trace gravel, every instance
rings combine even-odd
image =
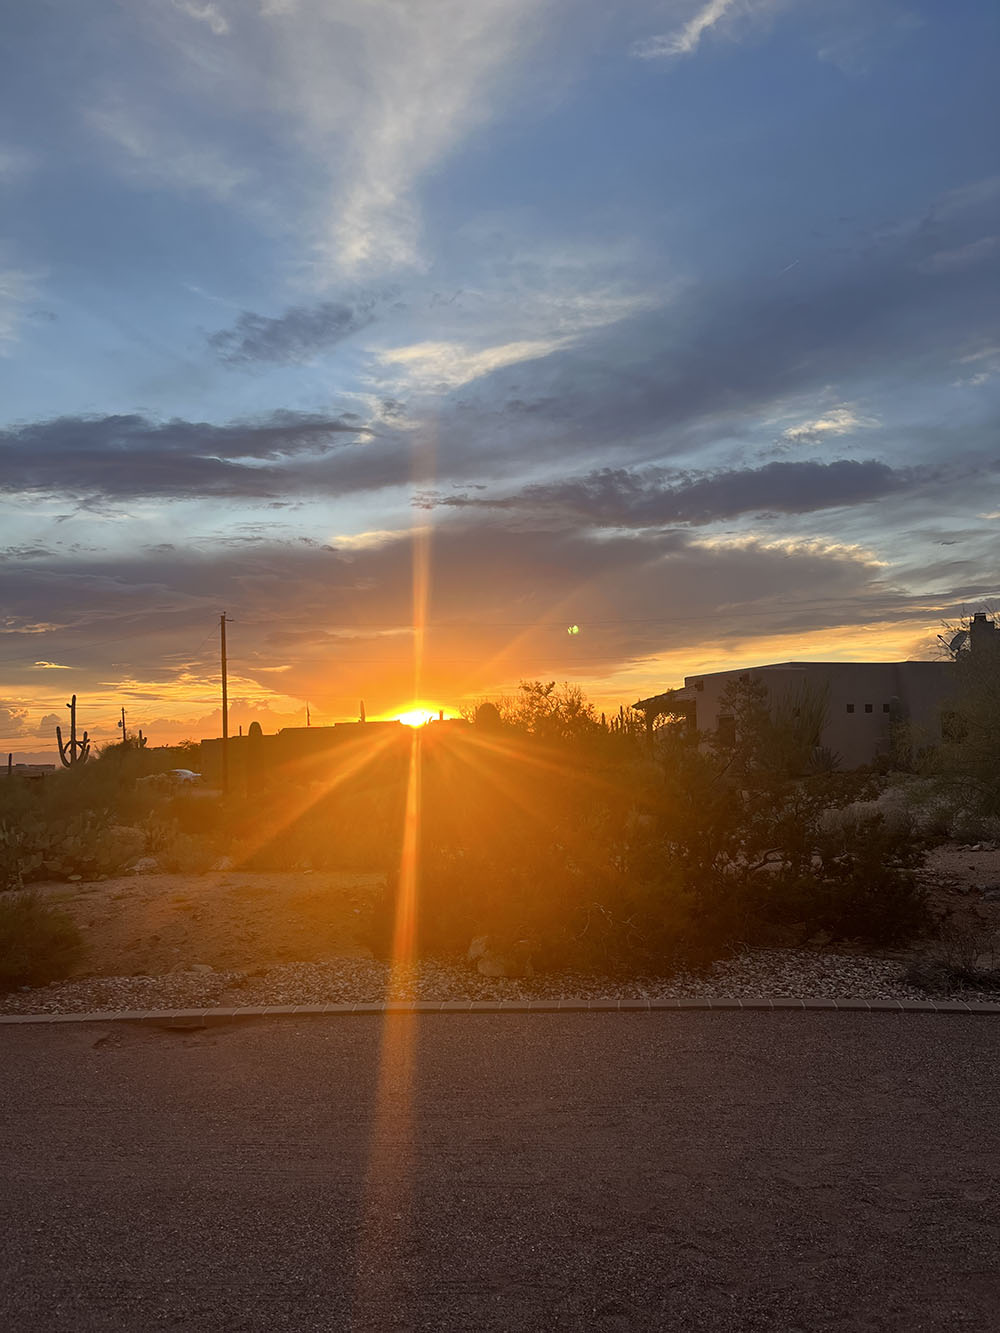
[[[361,1003],[394,1000],[605,998],[747,997],[752,996],[923,1000],[933,993],[904,982],[905,960],[864,955],[793,949],[755,949],[716,963],[704,976],[680,972],[671,977],[616,978],[594,972],[560,971],[517,980],[485,978],[470,967],[450,960],[430,959],[397,969],[375,959],[341,958],[323,962],[285,964],[255,971],[189,971],[160,976],[95,977],[17,991],[0,998],[0,1014],[92,1012],[324,1003]],[[969,988],[940,993],[937,998],[995,1001],[997,992]]]

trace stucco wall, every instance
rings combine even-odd
[[[820,743],[840,755],[842,766],[850,769],[870,762],[888,748],[891,723],[897,716],[909,722],[918,743],[931,744],[941,739],[939,710],[951,691],[955,665],[947,661],[918,661],[895,663],[782,663],[753,668],[686,677],[685,691],[696,703],[696,725],[700,731],[713,731],[718,724],[722,696],[729,685],[747,674],[765,684],[773,701],[795,695],[803,686],[811,691],[828,690],[828,717]]]

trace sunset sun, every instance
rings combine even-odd
[[[396,720],[407,726],[416,728],[426,725],[437,716],[437,710],[433,710],[423,707],[414,707],[397,715]]]

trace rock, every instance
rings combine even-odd
[[[156,873],[160,871],[160,864],[157,858],[148,856],[139,858],[130,868],[132,874]]]
[[[827,931],[822,930],[817,932],[806,941],[807,945],[815,947],[824,947],[830,944],[834,937]]]
[[[231,871],[234,867],[234,863],[231,857],[223,856],[216,861],[211,867],[212,871],[221,872],[226,872]]]
[[[489,946],[489,935],[482,935],[474,938],[471,942],[467,952],[467,961],[474,962],[488,952]]]
[[[83,877],[80,873],[76,873],[68,876],[67,878],[69,882],[77,882],[82,881]]]
[[[511,949],[505,952],[487,948],[477,957],[476,964],[478,972],[485,977],[496,978],[525,978],[534,976],[534,970],[530,956],[530,945],[525,941],[518,941]]]
[[[214,972],[214,970],[212,966],[202,963],[198,963],[190,965],[189,972],[201,974],[210,974]]]
[[[1000,886],[994,885],[982,889],[982,897],[984,902],[1000,902]]]

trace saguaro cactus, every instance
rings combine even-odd
[[[76,717],[77,696],[73,694],[71,702],[66,705],[70,712],[70,737],[68,742],[63,742],[61,728],[57,725],[56,730],[60,759],[65,768],[85,763],[88,759],[90,752],[90,741],[86,729],[81,740],[77,740]]]

